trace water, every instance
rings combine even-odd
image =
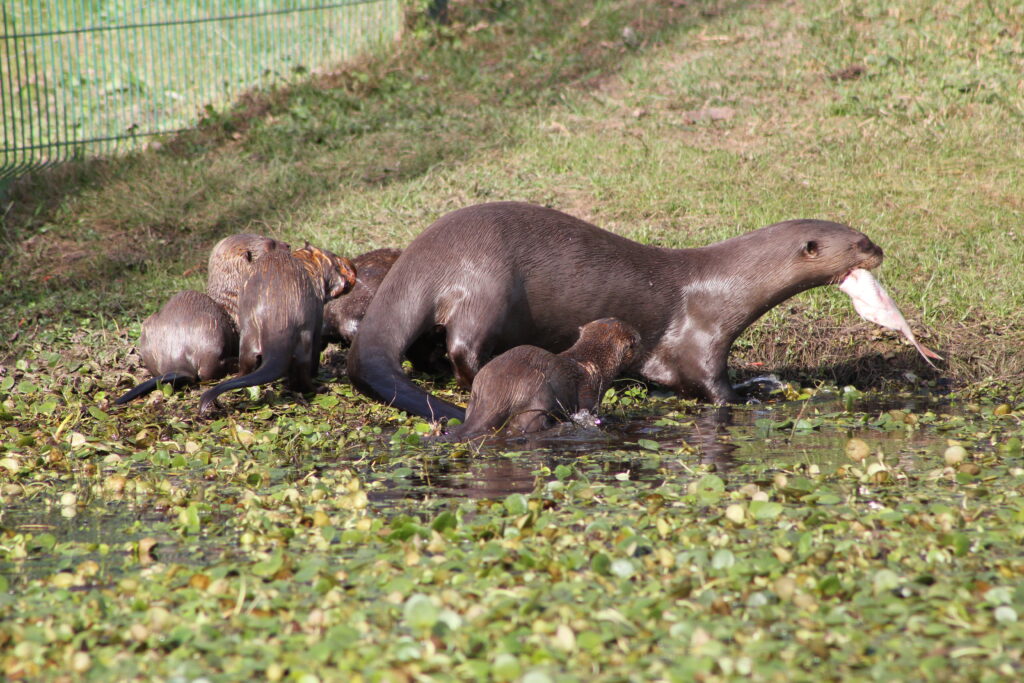
[[[914,453],[944,448],[944,437],[931,429],[878,428],[862,424],[848,425],[851,420],[834,421],[835,416],[860,414],[862,423],[893,410],[909,414],[949,409],[946,404],[930,397],[894,397],[857,404],[854,414],[846,411],[843,399],[833,395],[818,400],[769,403],[734,407],[680,405],[666,413],[629,417],[604,417],[599,429],[564,425],[538,435],[508,439],[493,438],[484,443],[461,448],[450,445],[436,447],[432,457],[423,458],[413,474],[385,481],[385,487],[370,497],[379,501],[426,496],[477,498],[496,498],[533,491],[538,480],[560,464],[572,465],[598,483],[610,483],[625,472],[632,481],[646,481],[655,486],[668,476],[693,477],[694,467],[717,472],[720,476],[745,479],[744,465],[815,466],[825,473],[849,462],[845,453],[846,442],[853,437],[862,438],[898,461],[901,467],[914,469],[917,465]]]
[[[368,494],[372,514],[388,516],[395,510],[409,511],[409,503],[504,498],[513,493],[531,493],[540,482],[552,479],[558,465],[572,466],[574,475],[598,484],[615,485],[623,479],[656,488],[669,479],[687,481],[714,471],[731,486],[755,480],[774,470],[792,472],[814,467],[825,473],[849,462],[844,449],[850,437],[859,437],[905,471],[935,467],[947,439],[938,427],[905,428],[906,415],[933,415],[952,412],[949,406],[929,397],[894,397],[855,404],[834,394],[810,400],[730,407],[699,406],[667,399],[633,405],[622,415],[603,416],[599,427],[562,426],[528,438],[493,439],[481,445],[437,444],[394,449],[386,436],[358,460],[309,458],[273,470],[273,480],[255,487],[259,496],[293,485],[314,470],[322,475],[348,468],[357,472]],[[11,500],[0,513],[0,523],[7,544],[32,536],[24,557],[15,562],[0,562],[0,572],[16,580],[72,569],[88,559],[105,565],[104,576],[117,575],[133,562],[133,544],[146,537],[156,540],[155,560],[192,566],[232,555],[236,548],[181,535],[182,507],[158,495],[87,496],[71,509],[55,504],[53,497],[24,495]],[[246,487],[238,482],[211,482],[208,466],[176,468],[163,474],[138,468],[138,476],[171,478],[179,488],[204,492],[195,499],[210,506],[203,520],[204,528],[215,528],[239,510],[236,500],[244,497]],[[72,544],[76,550],[64,554],[49,552],[54,544]]]

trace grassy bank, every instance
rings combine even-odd
[[[441,213],[471,202],[513,198],[550,204],[637,239],[665,245],[699,245],[786,218],[812,216],[848,222],[872,236],[888,253],[882,279],[931,343],[949,357],[943,375],[962,383],[1021,378],[1021,295],[1008,276],[1021,268],[1019,171],[1022,151],[1021,14],[1012,4],[880,5],[863,2],[782,6],[742,3],[606,3],[541,9],[481,3],[455,4],[452,27],[415,30],[395,53],[280,92],[254,95],[234,110],[209,117],[199,131],[128,159],[66,167],[28,181],[16,191],[4,217],[4,283],[14,315],[5,316],[3,332],[29,342],[45,330],[98,313],[126,324],[150,311],[175,288],[201,283],[204,253],[216,236],[252,228],[296,241],[309,238],[349,254],[380,245],[403,245]],[[929,374],[909,348],[857,321],[844,296],[820,289],[775,312],[741,341],[737,363],[753,362],[841,381],[892,379],[907,369]]]
[[[197,130],[128,158],[68,165],[23,180],[2,209],[0,426],[0,663],[7,678],[172,678],[328,680],[788,680],[814,678],[999,680],[1019,676],[1024,640],[1020,558],[1024,353],[1020,174],[1024,153],[1024,12],[1016,3],[841,2],[490,2],[452,2],[450,27],[411,23],[395,50],[275,92],[251,94],[229,111],[211,113]],[[468,203],[515,198],[549,204],[646,243],[697,246],[791,217],[818,217],[850,223],[886,249],[879,277],[944,365],[935,373],[893,335],[860,321],[835,287],[805,292],[766,316],[739,340],[731,363],[738,378],[770,369],[791,382],[787,404],[743,412],[744,431],[688,402],[621,388],[606,410],[646,428],[578,458],[555,449],[517,453],[422,446],[415,435],[427,427],[356,395],[342,375],[343,351],[327,354],[324,392],[303,399],[273,387],[230,398],[226,416],[195,420],[196,392],[181,392],[113,411],[107,401],[142,376],[135,352],[140,320],[180,288],[202,288],[207,250],[224,233],[255,230],[299,244],[304,238],[345,254],[407,243],[440,214]],[[471,480],[484,466],[501,485],[463,497],[437,483]],[[822,408],[820,382],[887,391],[886,405],[850,390]],[[726,447],[742,450],[740,463],[711,456]],[[949,394],[953,405],[915,396]]]

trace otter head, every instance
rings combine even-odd
[[[799,289],[841,282],[850,271],[859,268],[870,270],[881,264],[884,252],[865,235],[845,225],[828,221],[804,219],[787,221],[769,226],[755,233],[764,233],[769,239],[761,255],[775,258],[774,249],[778,247],[789,252],[776,264],[780,273],[789,272],[793,278],[793,283]]]
[[[237,299],[242,286],[252,273],[254,262],[270,251],[283,250],[287,252],[290,248],[288,244],[256,234],[234,234],[220,240],[211,251],[208,262],[208,272],[207,293],[237,322]]]
[[[240,235],[235,237],[251,237],[244,246],[245,246],[243,257],[247,262],[251,263],[261,256],[271,251],[281,250],[286,251],[290,251],[290,245],[286,243],[270,238],[255,236]]]
[[[353,263],[347,258],[330,254],[330,279],[328,285],[328,293],[331,298],[335,298],[340,296],[351,290],[356,283],[357,277],[356,269]]]
[[[628,366],[639,354],[642,339],[640,333],[631,325],[619,319],[611,317],[595,320],[580,327],[580,338],[574,348],[580,349],[580,355],[597,364],[603,374],[617,374],[623,368]]]
[[[294,255],[302,260],[312,279],[322,281],[327,300],[338,297],[347,292],[353,287],[356,281],[356,268],[349,259],[337,255],[329,251],[317,248],[306,242],[304,247],[295,251]]]

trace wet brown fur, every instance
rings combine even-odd
[[[324,343],[338,343],[348,346],[352,341],[369,304],[391,267],[401,254],[401,250],[390,248],[381,248],[357,256],[352,259],[357,275],[357,280],[351,291],[344,296],[329,301],[325,304],[322,339]],[[417,371],[435,375],[451,375],[451,367],[445,356],[445,342],[443,329],[432,329],[415,341],[405,353]]]
[[[240,343],[239,364],[240,376],[219,384],[203,394],[200,404],[200,415],[209,412],[220,394],[231,389],[268,383],[284,376],[290,388],[303,392],[313,390],[312,380],[319,367],[324,302],[348,291],[356,280],[355,270],[350,260],[308,245],[291,253],[281,250],[271,250],[253,261],[253,272],[240,291],[238,302]]]
[[[733,342],[749,325],[778,303],[808,288],[837,282],[855,267],[872,269],[882,261],[882,250],[861,233],[841,224],[818,220],[786,220],[725,241],[694,249],[667,249],[637,243],[552,209],[514,201],[471,206],[442,216],[404,249],[367,309],[348,355],[348,376],[359,390],[409,413],[433,419],[463,416],[463,409],[426,394],[401,371],[401,356],[422,333],[439,325],[446,330],[448,355],[461,386],[470,387],[480,365],[493,355],[522,344],[532,344],[556,353],[570,347],[580,324],[611,315],[635,326],[643,339],[644,354],[633,361],[632,370],[675,391],[717,403],[734,402],[739,398],[728,381],[727,358]]]
[[[464,424],[453,429],[449,438],[453,440],[467,440],[498,430],[509,435],[536,432],[552,426],[556,419],[563,419],[583,410],[595,412],[609,383],[631,363],[640,343],[640,335],[632,326],[614,318],[606,318],[588,323],[581,328],[579,338],[571,348],[557,355],[535,346],[525,345],[510,349],[483,366],[475,378]]]
[[[238,298],[242,287],[253,271],[253,262],[268,252],[278,250],[288,253],[289,245],[274,239],[254,234],[235,234],[224,238],[215,245],[210,254],[208,261],[207,294],[225,310],[237,328],[239,324],[238,313]]]
[[[139,345],[139,352],[147,369],[153,376],[116,400],[117,405],[126,403],[155,389],[158,383],[169,383],[175,386],[222,378],[237,365],[238,337],[234,324],[224,310],[208,295],[192,290],[186,290],[176,294],[157,312],[150,316],[143,322]]]
[[[356,281],[351,290],[345,296],[328,301],[324,307],[322,340],[327,343],[350,343],[354,336],[369,304],[391,267],[401,254],[401,250],[390,248],[381,248],[359,255],[351,259],[357,274]]]

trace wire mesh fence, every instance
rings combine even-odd
[[[222,106],[247,89],[286,79],[289,74],[337,63],[394,38],[401,28],[401,0],[343,0],[339,2],[314,2],[307,0],[5,0],[0,5],[0,183],[37,166],[130,148],[153,136],[188,129],[207,106]]]

